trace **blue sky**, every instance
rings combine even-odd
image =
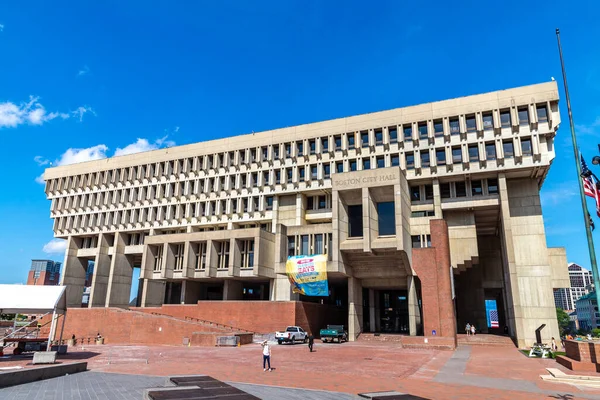
[[[566,246],[569,260],[590,268],[587,252],[554,29],[561,28],[574,114],[581,147],[589,162],[600,139],[600,28],[597,20],[600,8],[598,1],[558,2],[461,2],[410,2],[295,1],[259,2],[226,1],[212,2],[119,2],[115,1],[64,3],[33,1],[0,3],[0,154],[4,163],[0,171],[0,283],[25,282],[31,258],[63,259],[52,241],[52,224],[42,185],[35,181],[47,166],[64,163],[175,144],[182,144],[410,105],[557,79],[561,90],[562,125],[559,131],[556,159],[541,193],[549,246]],[[599,248],[600,220],[595,218],[599,228],[594,235]]]

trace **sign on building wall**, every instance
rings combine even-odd
[[[328,296],[329,294],[326,267],[327,269],[327,255],[311,255],[309,256],[296,256],[288,257],[286,264],[286,273],[291,283],[293,292],[308,296]]]

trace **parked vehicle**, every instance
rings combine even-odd
[[[320,329],[320,335],[322,342],[333,342],[336,338],[339,344],[344,341],[348,341],[348,334],[345,330],[343,325],[327,325],[326,329]]]
[[[294,344],[296,341],[300,341],[306,343],[308,334],[301,328],[297,326],[288,326],[284,332],[276,332],[275,337],[278,343],[279,344],[286,343],[290,343]]]

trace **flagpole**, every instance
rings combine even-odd
[[[582,210],[584,218],[589,254],[597,302],[597,306],[600,306],[600,286],[597,262],[590,224],[590,219],[584,192],[582,177],[581,163],[580,159],[572,114],[566,74],[563,58],[560,37],[560,32],[557,27],[556,31],[563,78],[564,85],[572,140],[574,153],[575,162],[577,170],[577,178],[579,186],[582,205]]]

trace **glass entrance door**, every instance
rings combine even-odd
[[[403,290],[383,290],[379,292],[379,304],[380,326],[380,331],[383,333],[409,333],[408,302],[407,295],[407,291]]]

